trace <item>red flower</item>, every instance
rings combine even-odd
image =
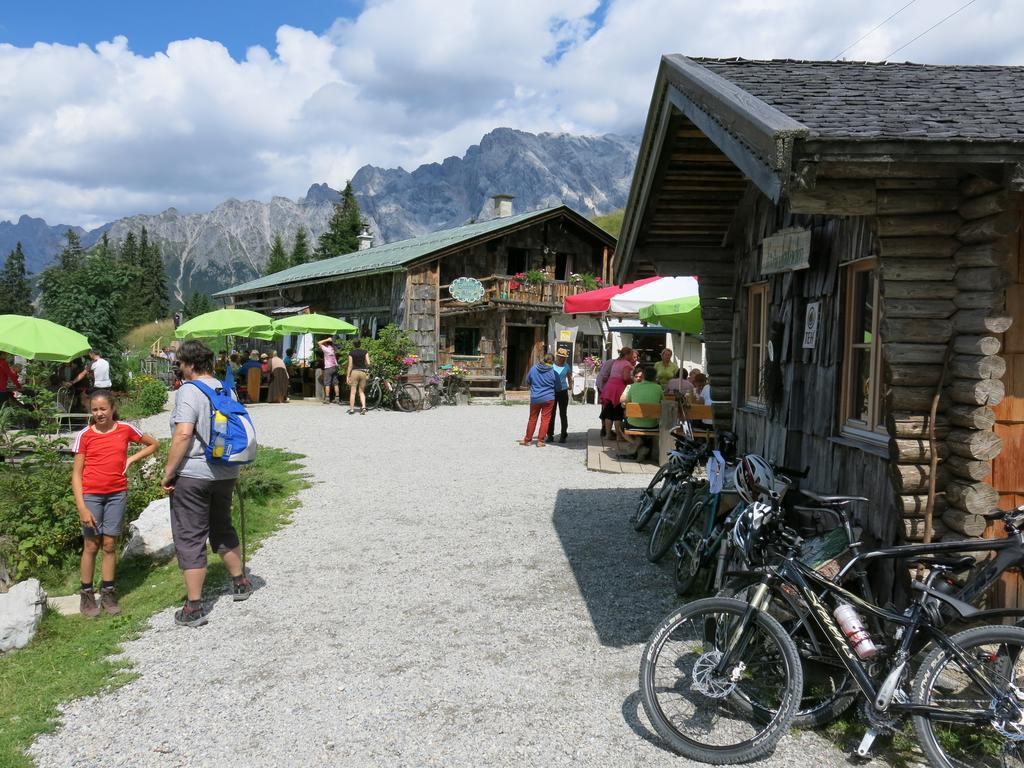
[[[514,280],[509,282],[509,289],[515,291],[513,290],[518,290],[520,287],[520,283]]]

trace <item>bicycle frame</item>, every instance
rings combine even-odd
[[[814,622],[832,647],[841,663],[850,673],[869,702],[875,702],[891,676],[900,674],[910,656],[910,647],[919,631],[923,631],[957,660],[974,682],[992,699],[998,699],[1004,694],[975,672],[971,659],[939,629],[927,623],[921,602],[916,600],[906,613],[896,613],[877,606],[827,579],[799,560],[790,552],[779,566],[771,566],[749,600],[749,609],[732,634],[718,667],[720,674],[728,668],[733,654],[745,648],[755,613],[763,610],[770,598],[771,587],[780,581],[796,588],[811,610]],[[817,590],[836,595],[860,609],[902,627],[897,648],[890,658],[895,661],[886,672],[886,680],[877,688],[865,664],[852,649],[843,631],[819,596]],[[938,720],[981,725],[991,721],[993,714],[987,710],[951,710],[929,705],[901,702],[889,699],[881,710],[898,714],[923,716]]]

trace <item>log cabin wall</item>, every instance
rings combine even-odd
[[[794,467],[811,467],[803,486],[820,492],[864,495],[874,500],[869,510],[862,510],[864,519],[858,521],[873,542],[891,544],[900,534],[887,458],[881,446],[869,451],[837,438],[840,373],[843,358],[841,288],[841,265],[872,254],[874,247],[873,221],[867,217],[796,216],[759,195],[748,214],[742,236],[735,243],[737,254],[735,305],[731,330],[732,343],[731,400],[737,405],[732,426],[740,437],[740,450],[759,452],[769,459]],[[746,354],[748,339],[748,285],[767,282],[769,337],[774,341],[781,390],[762,405],[746,404]],[[812,231],[810,269],[764,276],[760,275],[760,242],[781,228],[804,226]],[[803,325],[808,302],[821,301],[817,341],[814,349],[802,349]]]
[[[435,261],[424,265],[415,266],[409,270],[407,278],[408,291],[407,310],[403,325],[404,329],[409,331],[415,344],[424,370],[433,371],[437,362],[439,321],[439,263]]]

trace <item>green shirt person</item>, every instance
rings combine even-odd
[[[663,389],[655,380],[656,376],[654,368],[648,367],[643,370],[643,379],[630,385],[623,394],[621,403],[659,404],[663,398]],[[638,428],[650,428],[659,427],[660,418],[629,418],[629,425]]]
[[[671,350],[666,348],[662,351],[660,362],[655,363],[656,382],[664,389],[670,380],[675,378],[679,372],[679,367],[672,359],[672,354]]]

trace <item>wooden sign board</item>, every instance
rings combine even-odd
[[[768,274],[805,269],[809,267],[811,236],[810,230],[797,228],[783,230],[762,240],[761,274]]]

